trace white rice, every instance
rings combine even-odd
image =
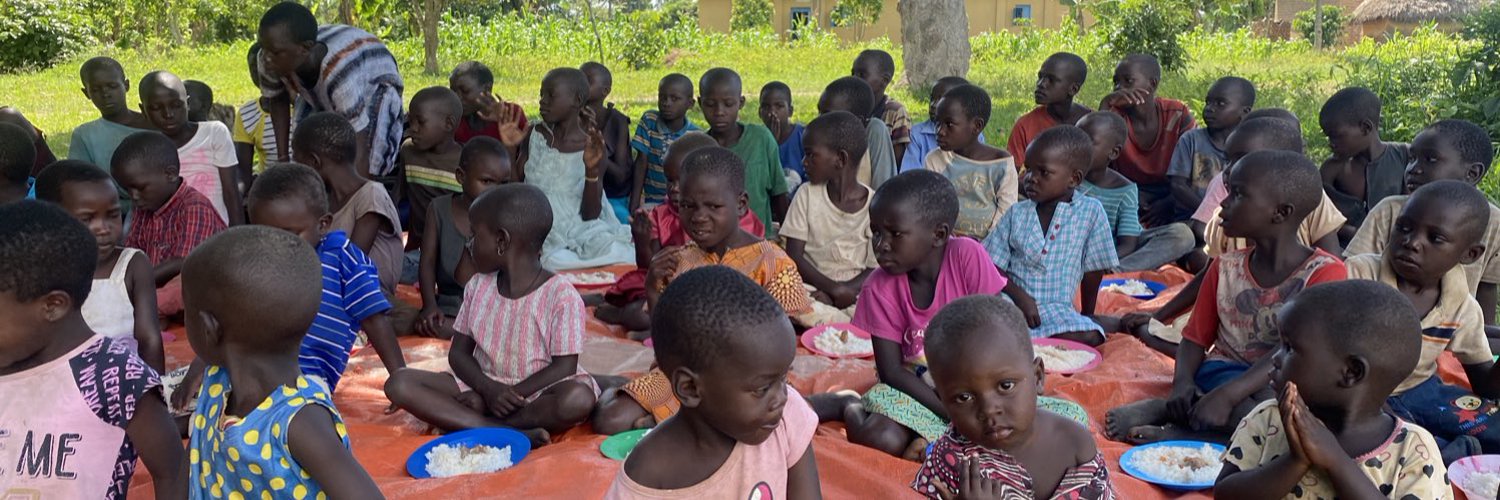
[[[1217,479],[1222,466],[1220,453],[1206,444],[1200,448],[1176,447],[1162,446],[1139,450],[1132,455],[1132,465],[1147,474],[1153,479],[1182,484],[1212,484]]]
[[[1044,367],[1049,371],[1074,371],[1082,368],[1094,360],[1095,355],[1087,351],[1078,350],[1052,345],[1034,345],[1035,356],[1044,360]]]
[[[570,283],[578,285],[593,285],[610,284],[614,283],[618,280],[614,274],[604,271],[597,271],[586,273],[573,273],[563,275]]]
[[[1132,296],[1155,295],[1147,284],[1141,281],[1133,279],[1127,279],[1121,284],[1110,284],[1101,289],[1105,291],[1112,291]]]
[[[860,337],[852,332],[843,329],[829,328],[814,338],[814,345],[820,350],[829,354],[841,356],[867,355],[873,353],[873,345],[870,339]]]
[[[467,447],[461,445],[453,446],[443,444],[430,449],[425,455],[427,461],[426,472],[433,477],[446,477],[469,474],[489,473],[505,469],[513,466],[510,447],[498,448],[482,445]]]
[[[1500,491],[1500,473],[1494,472],[1473,472],[1468,474],[1462,486],[1464,490],[1475,493],[1479,498],[1489,499],[1497,497],[1497,491]]]

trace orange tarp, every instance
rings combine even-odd
[[[498,473],[451,478],[416,480],[405,474],[405,461],[416,448],[435,437],[427,426],[405,413],[383,414],[388,403],[381,388],[387,374],[371,348],[355,352],[334,399],[348,426],[355,455],[389,498],[598,498],[605,492],[620,464],[602,456],[597,448],[604,438],[583,426],[554,439],[556,443],[536,450],[513,468]],[[1099,349],[1105,358],[1095,370],[1070,376],[1050,375],[1046,384],[1046,394],[1079,402],[1087,409],[1099,449],[1110,464],[1112,478],[1121,498],[1147,500],[1171,498],[1212,498],[1203,492],[1180,495],[1162,490],[1124,474],[1117,468],[1118,457],[1130,447],[1103,437],[1104,414],[1112,407],[1147,398],[1164,397],[1170,389],[1173,360],[1153,351],[1132,337],[1116,334]],[[823,495],[828,498],[915,498],[908,486],[919,465],[847,442],[840,424],[823,424],[814,441]],[[876,382],[873,364],[870,360],[828,360],[800,350],[792,369],[791,383],[804,394],[843,389],[863,391]],[[592,373],[635,374],[648,368],[652,358],[649,349],[621,337],[624,333],[592,320],[582,365]],[[446,342],[404,337],[401,342],[409,364],[420,369],[446,369]],[[1179,288],[1175,286],[1150,303],[1111,293],[1101,294],[1099,312],[1119,314],[1147,307],[1156,308]],[[176,367],[190,362],[192,354],[179,328],[172,332],[178,338],[168,343],[168,364]],[[132,484],[130,498],[151,498],[150,476],[141,465]],[[1178,286],[1190,277],[1176,270],[1163,273],[1139,273],[1131,275]],[[1442,367],[1445,377],[1461,372],[1450,356]]]

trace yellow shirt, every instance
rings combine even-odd
[[[1384,198],[1369,213],[1365,221],[1349,244],[1345,252],[1346,257],[1367,253],[1382,253],[1388,243],[1391,230],[1396,220],[1409,198],[1406,194]],[[1500,208],[1490,204],[1490,221],[1482,240],[1485,247],[1485,254],[1474,263],[1463,265],[1464,274],[1467,280],[1467,288],[1471,294],[1476,292],[1480,283],[1500,283],[1500,228]]]
[[[1485,334],[1481,308],[1475,298],[1467,292],[1463,269],[1455,267],[1442,277],[1437,304],[1421,319],[1422,337],[1422,351],[1415,370],[1395,389],[1394,394],[1400,394],[1428,380],[1435,374],[1439,356],[1445,350],[1453,352],[1458,360],[1465,365],[1492,361],[1493,356]],[[1397,286],[1397,275],[1381,255],[1365,254],[1349,258],[1345,263],[1349,279],[1364,279],[1382,282],[1393,287]]]

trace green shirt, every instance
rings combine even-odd
[[[728,148],[745,162],[745,187],[749,200],[750,208],[760,218],[766,229],[765,238],[770,239],[776,237],[772,227],[772,213],[770,199],[775,196],[784,195],[788,192],[785,175],[780,164],[778,144],[771,132],[764,125],[739,122],[743,129],[740,139],[734,146]]]

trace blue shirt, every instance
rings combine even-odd
[[[804,125],[793,123],[791,132],[785,142],[779,145],[779,157],[783,169],[797,173],[802,183],[808,182],[803,162],[803,138],[805,131]]]
[[[685,134],[699,129],[690,121],[684,121],[684,126],[678,130],[669,130],[661,120],[657,110],[650,110],[643,114],[631,140],[630,146],[633,150],[647,158],[647,170],[643,187],[643,203],[652,206],[665,202],[668,180],[664,172],[664,162],[670,144]]]
[[[35,183],[36,179],[33,177],[28,177],[27,184],[28,188],[28,192],[25,199],[34,200],[35,198]]]
[[[335,388],[347,364],[351,349],[364,320],[374,315],[386,312],[391,306],[382,293],[376,268],[365,254],[351,242],[344,231],[333,231],[325,236],[318,249],[322,266],[323,292],[318,314],[301,346],[299,361],[303,374],[317,376],[326,381],[331,391]]]
[[[915,124],[911,128],[910,141],[900,162],[898,173],[914,170],[921,170],[928,154],[933,151],[940,149],[937,144],[937,125],[932,119]],[[979,143],[986,143],[982,131],[978,137]]]

